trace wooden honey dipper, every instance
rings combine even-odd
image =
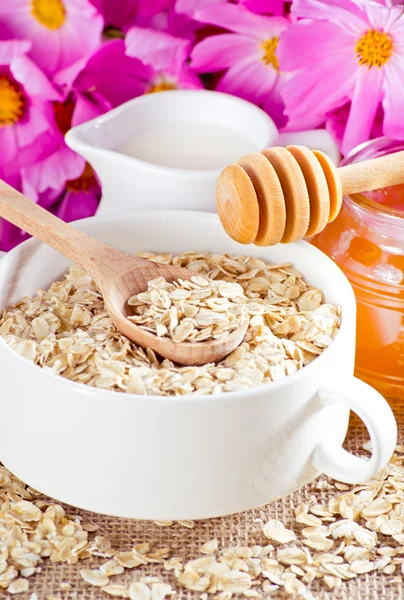
[[[272,147],[261,152],[248,154],[223,170],[217,182],[216,193],[217,210],[224,229],[233,239],[241,243],[267,246],[295,241],[318,234],[337,217],[341,208],[343,195],[367,191],[404,183],[404,151],[338,168],[328,156],[319,150],[310,150],[304,146],[292,145],[287,147]]]

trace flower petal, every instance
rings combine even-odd
[[[250,56],[260,56],[262,53],[258,41],[249,37],[230,33],[217,35],[206,38],[194,47],[191,56],[191,67],[198,72],[211,72],[223,70]]]
[[[185,14],[193,18],[195,17],[195,12],[199,9],[207,7],[211,5],[215,5],[220,3],[224,3],[228,0],[177,0],[175,4],[175,11],[181,14]]]
[[[97,117],[111,109],[111,105],[107,103],[104,99],[93,92],[92,96],[88,95],[78,94],[76,98],[76,102],[72,117],[72,127],[74,127]]]
[[[53,120],[45,131],[36,137],[30,145],[19,148],[17,156],[13,164],[19,171],[24,167],[43,160],[48,156],[60,148],[63,143],[63,135],[55,128]]]
[[[91,56],[79,74],[72,80],[72,73],[68,70],[59,72],[55,77],[55,81],[60,84],[65,84],[68,88],[70,83],[76,90],[86,93],[90,91],[98,93],[115,107],[131,99],[144,93],[154,71],[136,59],[125,55],[125,45],[123,40],[115,40],[105,44]]]
[[[37,203],[44,208],[55,214],[54,207],[55,209],[55,204],[59,198],[63,190],[59,189],[56,190],[52,189],[48,189],[47,191],[39,195],[38,200],[37,198]]]
[[[359,70],[352,98],[351,108],[346,126],[341,148],[343,154],[346,154],[356,146],[361,143],[369,139],[376,113],[382,97],[381,93],[383,78],[383,71],[378,68],[367,69],[365,66]]]
[[[368,28],[369,24],[363,5],[352,0],[294,0],[291,11],[295,17],[307,18],[311,18],[315,20],[322,20],[331,22],[357,34],[363,32],[365,23]]]
[[[282,33],[277,49],[277,54],[281,69],[287,71],[294,71],[300,68],[321,63],[326,63],[329,57],[334,57],[339,54],[343,54],[347,55],[352,52],[352,63],[354,63],[354,48],[356,39],[353,34],[344,30],[332,23],[304,20],[302,20],[290,26],[287,30]]]
[[[12,162],[17,154],[18,150],[18,147],[15,127],[8,126],[6,127],[0,127],[0,150],[1,162],[3,167],[8,167],[8,164],[12,166]]]
[[[63,147],[42,161],[21,169],[23,193],[34,199],[36,199],[40,193],[44,192],[50,188],[56,190],[61,188],[67,180],[76,179],[81,175],[85,165],[85,160],[67,147]]]
[[[260,40],[279,35],[281,31],[287,28],[289,21],[281,17],[269,17],[252,13],[242,5],[228,4],[220,4],[196,10],[194,17],[196,20],[207,23],[239,33],[247,35]]]
[[[402,87],[404,79],[404,66],[398,58],[392,60],[386,66],[384,70],[384,98],[382,103],[385,115],[383,125],[383,132],[386,136],[400,139],[404,139],[404,123],[403,119],[404,111],[404,96],[402,92]]]
[[[143,20],[147,19],[151,19],[155,15],[170,10],[175,2],[175,0],[139,0],[139,17]],[[116,0],[112,0],[113,3]],[[134,0],[127,0],[132,1]]]
[[[351,106],[351,102],[349,102],[327,115],[326,128],[336,142],[341,151],[342,142]],[[383,125],[384,113],[381,104],[379,104],[371,131],[370,137],[371,139],[383,136]]]
[[[31,12],[31,0],[1,0],[0,5],[0,22],[15,36],[21,39],[29,39],[32,43],[31,56],[40,67],[51,74],[73,63],[92,51],[100,44],[103,25],[103,20],[89,0],[69,0],[64,21],[59,28],[51,29],[40,22]]]
[[[0,249],[3,251],[8,252],[16,246],[26,240],[30,236],[12,224],[0,218]]]
[[[123,30],[129,26],[134,24],[139,10],[139,0],[90,0],[91,2],[103,16],[105,28],[112,27]]]
[[[278,72],[270,66],[265,66],[263,62],[254,58],[248,57],[248,58],[231,67],[220,80],[216,90],[235,95],[255,103],[261,103],[274,87],[278,76]]]
[[[60,100],[60,95],[43,72],[28,56],[22,55],[14,59],[10,66],[10,70],[16,80],[21,83],[30,96],[34,96],[46,100]]]
[[[285,84],[282,90],[286,108],[286,114],[293,119],[304,117],[311,119],[313,115],[324,114],[343,104],[350,95],[354,87],[357,70],[357,65],[353,56],[341,54],[334,57],[330,57],[325,61],[318,62],[297,71]],[[330,87],[330,78],[332,78],[332,84]]]
[[[93,216],[97,210],[101,194],[98,186],[96,186],[87,191],[66,191],[62,201],[56,213],[58,217],[67,222],[69,222]]]
[[[403,14],[403,7],[393,7],[379,6],[372,4],[364,3],[364,11],[372,28],[383,31],[390,32],[396,23],[396,22],[400,20]]]
[[[146,28],[131,27],[126,35],[125,42],[127,55],[138,59],[147,65],[152,66],[155,70],[160,71],[168,69],[176,71],[183,65],[188,56],[190,44],[189,41],[171,35],[167,33]]]
[[[29,113],[28,118],[22,120],[15,124],[16,137],[19,148],[30,145],[44,132],[53,130],[56,135],[57,131],[55,127],[50,103],[42,103],[40,104],[32,104],[29,108]]]
[[[283,83],[282,80],[283,77],[281,73],[278,77],[272,89],[266,96],[263,102],[262,107],[269,115],[274,121],[278,128],[281,128],[285,126],[287,122],[287,118],[285,114],[285,107],[283,99],[280,92]]]
[[[0,42],[0,65],[8,65],[14,60],[18,57],[28,52],[31,48],[31,42],[27,40],[4,40]]]
[[[168,79],[172,78],[172,74],[180,89],[205,89],[199,77],[188,68],[185,65],[178,73],[174,74],[167,73]]]
[[[54,74],[52,79],[55,84],[68,90],[68,94],[69,93],[74,84],[75,81],[78,76],[85,68],[89,61],[88,57],[84,57],[71,65],[65,68],[58,71]]]
[[[242,4],[251,11],[259,14],[270,13],[277,16],[282,16],[285,11],[285,4],[284,0],[271,0],[270,5],[267,0],[240,0],[241,4]]]
[[[337,144],[339,149],[341,149],[342,142],[344,134],[347,121],[348,120],[351,103],[347,101],[347,103],[336,109],[327,115],[326,126],[327,131],[331,134],[334,140]]]

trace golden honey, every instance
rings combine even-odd
[[[404,397],[404,185],[345,197],[339,217],[313,239],[312,243],[333,259],[346,274],[354,290],[357,302],[356,375],[371,384],[388,397]],[[348,164],[404,149],[404,143],[381,138],[359,146],[342,164]]]

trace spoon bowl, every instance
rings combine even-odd
[[[147,282],[158,277],[164,277],[166,281],[170,283],[179,279],[186,280],[196,274],[188,269],[157,264],[150,261],[144,266],[139,266],[144,259],[129,256],[128,266],[126,271],[108,279],[103,283],[103,295],[106,308],[114,325],[124,335],[144,348],[149,348],[168,359],[183,365],[201,365],[222,360],[241,344],[248,328],[248,316],[239,327],[221,339],[202,342],[185,342],[177,343],[169,338],[162,338],[136,325],[127,318],[130,314],[127,301],[130,297],[146,290]]]
[[[146,290],[148,282],[162,276],[170,283],[179,279],[187,280],[195,274],[192,270],[157,263],[121,252],[100,242],[70,226],[30,200],[4,182],[0,181],[0,216],[57,250],[81,266],[93,279],[102,293],[106,309],[113,323],[120,332],[138,345],[152,350],[161,356],[183,365],[200,365],[220,361],[241,344],[248,327],[248,316],[239,327],[221,339],[197,342],[175,342],[168,338],[158,336],[134,324],[127,318],[129,314],[127,302],[130,297]]]

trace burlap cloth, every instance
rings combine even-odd
[[[323,502],[336,490],[317,491],[314,484],[310,484],[292,495],[262,508],[224,518],[196,522],[192,530],[176,524],[169,528],[161,528],[153,523],[114,518],[82,511],[76,511],[100,527],[98,534],[107,536],[121,550],[130,549],[135,543],[146,542],[155,542],[158,547],[169,547],[175,555],[180,556],[186,561],[200,555],[199,550],[202,544],[213,538],[218,538],[221,546],[265,544],[259,519],[279,518],[286,525],[290,522],[293,509],[298,503],[310,501]],[[34,592],[39,600],[48,600],[49,596],[63,600],[104,600],[111,597],[94,587],[90,587],[81,579],[79,572],[83,567],[95,568],[106,559],[93,558],[72,566],[44,561],[41,572],[30,579],[30,593],[11,596],[0,592],[0,597],[28,600]],[[343,583],[342,588],[331,591],[325,589],[324,583],[315,581],[309,586],[314,596],[320,600],[398,600],[404,597],[402,586],[397,580],[397,574],[391,576],[374,572]],[[162,565],[153,564],[141,569],[136,569],[137,576],[153,575],[170,584],[177,590],[176,599],[195,599],[200,597],[200,593],[188,591],[180,587],[172,574],[165,571]],[[345,447],[358,454],[363,453],[363,445],[368,438],[365,428],[357,418],[353,415]],[[400,443],[404,442],[404,401],[392,400],[391,403],[398,422]],[[61,591],[61,582],[69,582],[72,587],[68,592]],[[126,579],[132,579],[135,571],[129,571]],[[282,593],[268,597],[283,598]]]

